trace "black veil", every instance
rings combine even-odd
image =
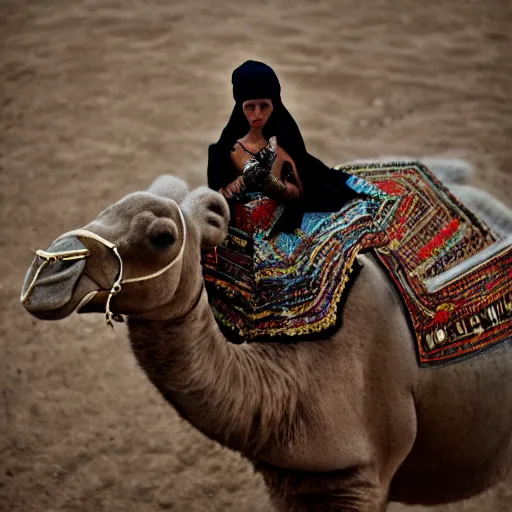
[[[263,130],[263,135],[267,140],[272,136],[276,136],[278,145],[282,147],[294,161],[304,189],[304,195],[299,199],[287,205],[287,224],[290,228],[298,224],[303,213],[307,211],[338,211],[347,201],[360,196],[345,184],[349,174],[330,168],[307,152],[305,144],[296,122],[281,101],[279,80],[271,67],[255,61],[247,61],[235,70],[232,75],[233,93],[236,102],[230,118],[217,143],[210,145],[208,152],[208,186],[217,191],[237,178],[237,172],[231,160],[231,152],[237,140],[246,135],[250,127],[242,109],[243,102],[250,99],[271,98],[274,109]]]

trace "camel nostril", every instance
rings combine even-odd
[[[159,249],[166,249],[173,245],[175,241],[175,237],[173,233],[166,232],[164,233],[160,233],[151,237],[151,242],[153,246]]]

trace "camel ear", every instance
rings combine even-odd
[[[174,176],[168,175],[162,175],[157,178],[154,181],[150,186],[147,191],[155,195],[172,199],[179,203],[181,203],[189,193],[188,185],[182,180]]]
[[[181,204],[183,210],[191,215],[199,229],[201,234],[201,246],[205,249],[212,248],[222,243],[227,235],[227,231],[230,218],[230,211],[227,202],[221,194],[206,187],[200,187],[189,194]]]

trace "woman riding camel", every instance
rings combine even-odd
[[[209,147],[208,176],[209,187],[222,193],[228,201],[241,199],[245,192],[260,192],[279,201],[286,201],[296,211],[337,211],[348,201],[360,195],[346,183],[350,175],[341,171],[331,169],[307,152],[303,138],[295,121],[281,101],[279,80],[273,69],[261,62],[247,61],[235,70],[232,75],[233,93],[235,104],[232,114],[217,143]]]
[[[232,114],[217,143],[209,146],[208,185],[226,198],[231,208],[231,226],[227,241],[213,253],[205,256],[204,274],[216,316],[220,324],[244,339],[266,334],[306,334],[319,328],[308,327],[317,321],[325,325],[334,323],[330,302],[340,300],[340,286],[320,285],[325,279],[320,269],[333,263],[335,272],[338,267],[321,249],[339,237],[339,244],[348,243],[355,247],[369,230],[352,230],[350,239],[339,235],[352,220],[372,217],[370,211],[381,204],[386,195],[365,181],[343,171],[330,168],[308,153],[296,122],[282,103],[280,83],[273,69],[261,62],[247,61],[232,73],[233,93],[235,104]],[[357,216],[340,214],[340,210],[352,203],[362,203]],[[325,294],[323,305],[309,310],[318,290]],[[304,294],[305,287],[317,288]],[[366,201],[351,201],[358,198]]]

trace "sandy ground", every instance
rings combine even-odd
[[[175,173],[196,186],[205,182],[206,146],[217,138],[231,110],[230,71],[249,57],[271,63],[281,78],[284,101],[297,120],[311,152],[332,165],[349,159],[387,154],[452,155],[467,159],[476,167],[475,183],[512,206],[512,114],[511,3],[507,0],[468,1],[448,0],[371,0],[261,1],[248,6],[232,1],[97,0],[0,0],[0,202],[1,225],[0,340],[0,510],[14,512],[95,511],[264,512],[271,510],[261,481],[245,460],[211,442],[180,419],[149,384],[132,357],[122,326],[112,333],[98,316],[76,316],[58,323],[39,323],[22,310],[18,299],[31,248],[46,247],[58,234],[86,223],[102,209],[129,192],[146,187],[159,173]],[[508,511],[512,509],[512,481],[473,501],[432,509],[438,511]],[[414,510],[392,504],[390,512]]]

